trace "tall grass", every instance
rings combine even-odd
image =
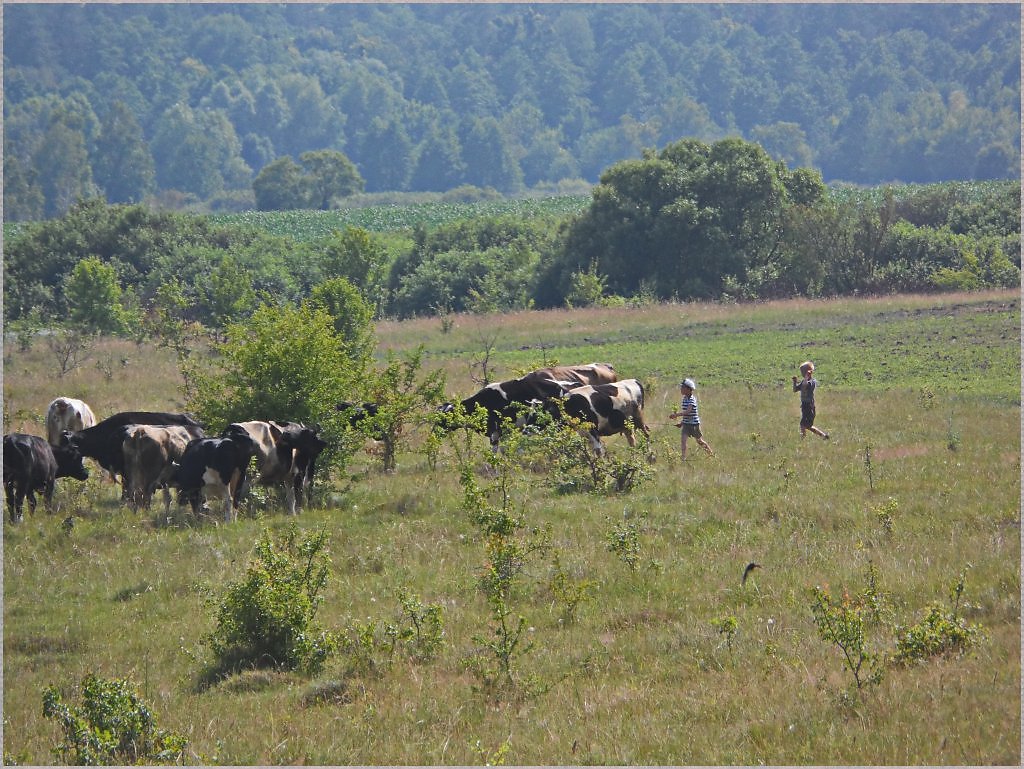
[[[651,482],[621,496],[557,494],[542,471],[525,469],[513,493],[530,526],[549,525],[564,573],[596,586],[570,623],[550,588],[553,560],[539,556],[527,563],[516,604],[536,645],[523,663],[552,689],[536,699],[494,700],[478,692],[464,660],[490,620],[479,582],[485,550],[463,507],[452,443],[432,467],[420,453],[402,454],[396,474],[381,474],[369,455],[356,461],[362,476],[346,495],[334,490],[298,519],[304,529],[328,528],[334,570],[318,618],[336,630],[356,622],[397,620],[401,587],[443,607],[444,648],[433,662],[400,659],[376,673],[352,673],[341,655],[316,677],[269,671],[243,673],[212,687],[199,686],[203,636],[213,624],[209,600],[240,575],[263,526],[283,531],[287,517],[271,508],[231,525],[168,525],[155,513],[134,515],[116,505],[116,492],[93,479],[83,486],[61,482],[56,515],[38,512],[19,527],[4,526],[4,752],[8,760],[48,764],[59,735],[41,716],[41,693],[50,683],[69,688],[89,671],[108,677],[131,675],[163,726],[188,736],[195,762],[242,764],[477,764],[496,756],[511,764],[1018,764],[1020,760],[1020,298],[1004,293],[742,306],[672,305],[616,310],[519,314],[501,319],[460,317],[447,334],[436,319],[378,326],[382,348],[426,344],[430,366],[445,366],[453,395],[472,391],[469,369],[482,323],[501,331],[495,362],[502,375],[546,354],[567,361],[611,360],[623,375],[654,381],[647,409],[657,457]],[[886,669],[880,684],[855,693],[838,653],[816,634],[809,590],[827,584],[834,595],[863,591],[870,563],[895,621],[910,625],[968,567],[963,613],[988,636],[972,654]],[[101,414],[128,407],[173,407],[177,398],[171,361],[145,347],[132,354],[125,388],[83,370],[80,381],[55,382],[44,356],[7,349],[4,387],[32,414],[67,385],[80,384]],[[703,427],[718,456],[678,459],[678,431],[665,424],[678,396],[674,382],[683,372],[697,377]],[[819,366],[818,419],[834,439],[799,438],[799,409],[787,377],[806,356]],[[623,520],[639,524],[639,566],[634,573],[607,548],[607,533]],[[893,649],[893,622],[867,628],[873,650]],[[898,500],[888,528],[875,512],[890,499]],[[728,643],[716,623],[733,616],[736,628]],[[865,470],[864,447],[871,446],[873,485]],[[69,533],[59,523],[71,511],[77,520]],[[623,438],[611,438],[610,452],[624,452]],[[742,584],[744,566],[762,565]]]

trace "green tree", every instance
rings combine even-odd
[[[311,195],[308,178],[303,174],[302,169],[291,157],[285,156],[275,160],[263,168],[252,182],[257,208],[264,211],[301,209],[309,206]]]
[[[128,322],[128,314],[122,303],[122,291],[114,268],[95,257],[88,257],[77,264],[65,281],[64,291],[69,307],[69,320],[75,326],[90,333],[119,333],[126,329]]]
[[[328,280],[314,287],[308,301],[310,306],[320,308],[330,314],[336,334],[344,345],[348,356],[365,366],[372,355],[375,343],[372,323],[373,307],[367,303],[358,288],[345,277],[336,277]]]
[[[151,154],[143,138],[142,129],[135,117],[123,102],[115,101],[101,122],[100,133],[95,143],[93,169],[96,182],[104,192],[106,199],[112,203],[138,202],[155,190],[155,169]]]
[[[328,210],[333,199],[349,196],[361,191],[365,183],[355,166],[343,153],[332,150],[317,150],[303,153],[298,160],[306,173],[310,205],[321,210]]]
[[[333,233],[323,244],[322,270],[327,277],[345,277],[354,285],[363,290],[364,294],[371,295],[371,288],[381,280],[381,274],[387,262],[387,255],[384,245],[378,238],[363,228],[348,226],[343,231]]]
[[[339,420],[334,406],[362,381],[367,363],[336,332],[333,317],[322,307],[309,302],[298,307],[262,305],[249,318],[229,325],[223,342],[217,345],[217,367],[189,372],[198,386],[188,407],[208,424],[225,424],[242,419],[282,419],[321,424],[326,435],[337,434]]]
[[[254,309],[257,299],[251,274],[239,265],[237,261],[230,253],[221,258],[215,269],[197,286],[200,297],[215,328],[224,328],[230,323],[246,316]]]

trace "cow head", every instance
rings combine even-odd
[[[52,446],[53,453],[57,464],[57,477],[68,477],[82,481],[88,480],[89,472],[85,466],[83,456],[74,446]]]

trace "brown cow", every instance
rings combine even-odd
[[[171,496],[166,483],[173,477],[176,467],[174,463],[180,460],[193,434],[188,428],[181,426],[134,425],[127,428],[127,435],[122,444],[125,471],[124,484],[128,500],[134,511],[141,507],[148,509],[151,503],[153,492],[162,486],[165,505],[165,515],[169,512]]]
[[[563,383],[577,385],[598,385],[617,381],[617,374],[612,364],[602,363],[592,363],[591,364],[560,366],[548,367],[535,370],[525,375],[523,379],[530,379],[543,378]]]

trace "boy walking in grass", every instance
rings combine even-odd
[[[806,361],[800,365],[801,380],[794,375],[792,379],[794,392],[800,392],[801,398],[801,419],[800,423],[801,437],[803,438],[808,430],[826,440],[830,438],[830,434],[814,426],[816,411],[815,398],[814,394],[817,382],[813,375],[815,369],[812,361]]]
[[[682,460],[686,460],[688,437],[693,436],[699,445],[712,457],[714,452],[702,436],[697,401],[694,395],[695,383],[692,379],[686,378],[679,384],[682,398],[679,410],[672,413],[669,419],[683,418],[676,426],[681,428],[681,448]]]

